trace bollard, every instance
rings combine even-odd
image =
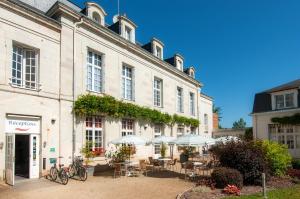
[[[262,180],[263,194],[264,199],[265,199],[269,198],[267,197],[266,184],[266,180],[265,173],[262,173]]]

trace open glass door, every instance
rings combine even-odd
[[[33,134],[31,135],[30,136],[30,178],[39,178],[39,153],[40,155],[39,148],[39,135],[35,135]]]
[[[13,186],[14,184],[15,162],[15,142],[15,135],[13,134],[6,134],[6,152],[5,171],[5,175],[6,183]]]

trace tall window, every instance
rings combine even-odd
[[[38,55],[37,51],[32,49],[24,48],[14,45],[13,48],[12,69],[12,76],[11,81],[12,85],[19,87],[30,89],[37,89],[38,83],[37,84]]]
[[[87,90],[95,92],[102,92],[102,56],[91,51],[88,52],[87,63]]]
[[[126,26],[125,27],[125,35],[124,35],[126,40],[132,41],[131,35],[132,31],[131,28],[130,28]]]
[[[123,119],[122,122],[122,136],[134,135],[134,121],[130,119]]]
[[[190,114],[193,116],[195,116],[195,97],[194,93],[190,93]]]
[[[177,87],[177,112],[181,112],[181,113],[185,112],[183,110],[183,89],[179,87]]]
[[[161,107],[162,105],[162,80],[155,78],[154,79],[154,83],[153,87],[154,95],[154,106]]]
[[[275,95],[275,105],[276,109],[291,108],[295,106],[294,101],[294,93],[287,93],[289,94],[279,95]]]
[[[123,66],[122,69],[122,95],[124,99],[129,100],[133,100],[133,69],[127,66]]]
[[[157,57],[161,59],[162,59],[162,49],[160,47],[156,46],[156,57]]]
[[[156,125],[154,128],[154,136],[155,138],[161,136],[162,134],[162,127],[160,125]],[[154,153],[156,154],[160,154],[161,145],[159,144],[155,144],[154,147]]]
[[[204,114],[204,130],[205,128],[204,132],[207,133],[208,133],[208,114]]]
[[[177,127],[177,137],[183,136],[184,134],[184,126],[180,125]]]
[[[86,141],[89,142],[91,151],[92,150],[97,150],[103,147],[103,133],[102,122],[102,118],[98,117],[87,117],[86,120]]]

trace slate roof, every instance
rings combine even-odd
[[[280,91],[288,90],[293,89],[298,89],[298,107],[296,108],[300,108],[300,79],[299,79],[292,81],[282,85],[272,88],[260,93],[257,93],[255,96],[252,113],[254,113],[267,112],[272,111],[272,107],[271,94],[272,93]]]

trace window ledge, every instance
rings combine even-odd
[[[14,85],[14,84],[10,82],[9,84],[11,87],[20,89],[32,91],[39,92],[43,89],[39,88],[41,87],[41,84],[39,84],[38,88],[27,88],[22,86]]]

